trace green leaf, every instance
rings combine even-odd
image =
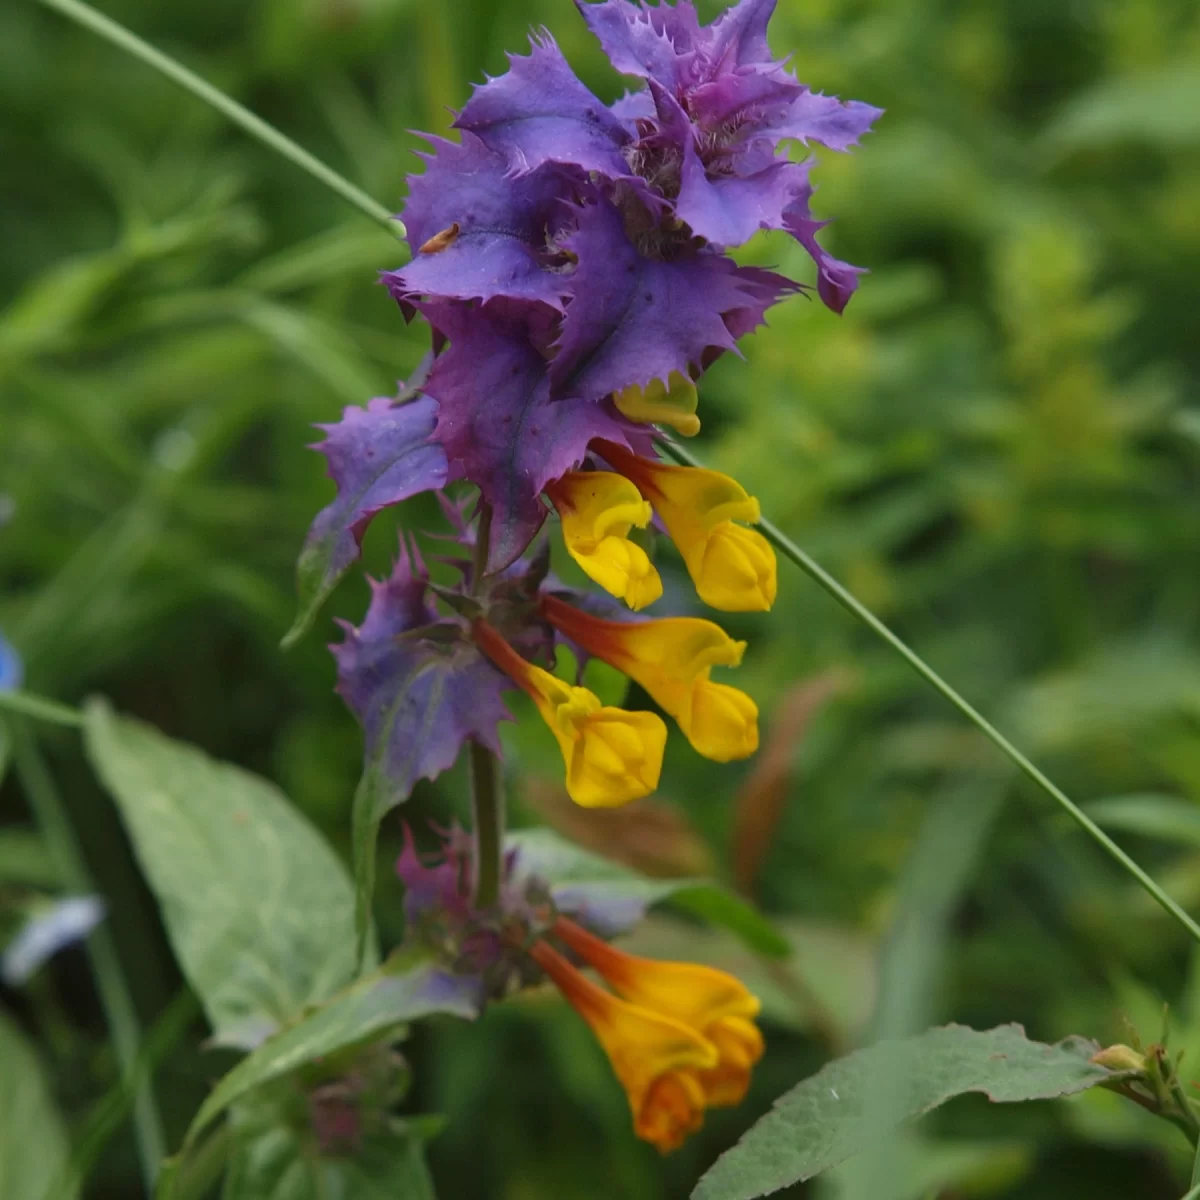
[[[717,883],[699,879],[651,879],[570,843],[548,829],[539,828],[510,834],[507,845],[520,851],[520,863],[550,883],[557,898],[583,900],[600,908],[627,913],[630,926],[646,907],[665,901],[712,924],[727,928],[755,951],[773,957],[786,957],[791,951],[787,940],[764,915],[751,905]]]
[[[1089,816],[1104,828],[1200,847],[1200,806],[1181,798],[1155,794],[1132,794],[1105,798],[1086,805],[1085,809]]]
[[[812,1177],[858,1153],[895,1128],[961,1094],[980,1091],[996,1102],[1016,1102],[1072,1095],[1119,1076],[1088,1061],[1100,1047],[1079,1037],[1052,1046],[1028,1040],[1021,1026],[1009,1025],[982,1032],[954,1025],[929,1030],[913,1038],[881,1042],[833,1062],[777,1100],[775,1107],[707,1172],[693,1193],[693,1200],[753,1200]]]
[[[352,886],[345,869],[326,842],[273,784],[240,769],[213,760],[197,749],[171,740],[146,725],[114,715],[106,704],[94,701],[86,708],[85,741],[88,756],[117,803],[142,868],[160,904],[166,929],[185,975],[201,999],[219,1042],[248,1048],[349,981],[355,973]]]
[[[217,1085],[196,1114],[184,1144],[193,1145],[206,1126],[241,1097],[322,1057],[396,1033],[404,1024],[440,1012],[471,1020],[478,1010],[464,988],[424,956],[395,956],[375,973],[354,983],[322,1006],[270,1038],[233,1068]]]
[[[345,1200],[435,1200],[434,1186],[423,1157],[422,1142],[405,1122],[395,1121],[389,1131],[370,1137],[345,1156],[321,1155],[305,1134],[281,1124],[264,1130],[241,1144],[233,1157],[221,1200],[326,1200],[329,1196]]]
[[[40,1065],[32,1049],[17,1027],[0,1012],[0,1195],[6,1200],[44,1200],[50,1188],[60,1181],[69,1164],[69,1145],[62,1122],[52,1100]],[[73,1182],[57,1194],[67,1199],[78,1194],[77,1183]]]
[[[1043,136],[1046,146],[1059,154],[1128,142],[1141,143],[1174,152],[1200,142],[1200,74],[1193,60],[1172,65],[1158,64],[1140,76],[1105,78],[1095,87],[1077,92]]]

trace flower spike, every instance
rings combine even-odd
[[[624,599],[635,612],[656,601],[662,594],[661,579],[642,548],[627,538],[632,527],[646,528],[652,516],[651,507],[629,480],[612,472],[578,471],[568,473],[547,487],[546,491],[561,518],[564,541],[571,556],[592,579],[614,595]]]
[[[552,595],[542,597],[542,611],[551,624],[585,651],[609,663],[639,683],[678,724],[697,752],[713,760],[723,762],[746,758],[758,749],[758,708],[750,697],[734,687],[710,681],[712,666],[738,666],[746,644],[731,638],[713,622],[695,618],[668,618],[646,621],[610,621],[594,617]]]
[[[756,523],[760,517],[759,503],[730,477],[711,469],[675,466],[639,456],[615,444],[601,442],[596,448],[614,468],[631,480],[648,499],[680,551],[701,599],[722,611],[766,611],[773,605],[778,587],[775,553],[761,533],[734,522]]]
[[[570,686],[549,672],[526,661],[488,623],[479,620],[474,627],[475,640],[491,661],[528,693],[559,744],[566,767],[566,788],[573,801],[584,807],[617,807],[653,792],[659,783],[667,729],[658,715],[604,706],[589,689]]]
[[[637,1135],[665,1152],[675,1149],[703,1124],[705,1095],[699,1072],[719,1069],[720,1053],[716,1046],[688,1024],[653,1010],[625,1002],[591,982],[545,941],[537,942],[530,953],[596,1035],[628,1097]]]

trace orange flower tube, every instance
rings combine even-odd
[[[702,1125],[706,1100],[699,1074],[719,1068],[720,1055],[716,1046],[693,1028],[679,1020],[617,998],[585,977],[548,943],[539,940],[530,953],[590,1027],[604,1049],[630,1103],[636,1134],[664,1152],[673,1150]]]

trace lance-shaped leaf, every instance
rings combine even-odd
[[[737,278],[735,263],[716,253],[685,249],[672,261],[644,257],[627,237],[618,211],[604,199],[578,209],[578,228],[564,240],[579,261],[573,276],[573,297],[563,321],[557,355],[550,369],[554,395],[595,399],[631,386],[644,386],[656,378],[666,382],[673,371],[688,374],[689,364],[699,365],[707,349],[730,350],[736,345],[721,316],[748,303]]]
[[[379,823],[390,810],[407,799],[418,779],[432,779],[454,764],[465,741],[472,738],[499,754],[498,723],[510,718],[501,695],[510,682],[462,634],[458,624],[437,621],[437,614],[427,601],[425,569],[403,544],[392,574],[386,581],[372,581],[371,604],[361,627],[345,626],[345,641],[331,648],[338,663],[338,690],[363,726],[365,742],[364,772],[354,803],[352,836],[356,884],[356,928],[360,950],[364,944],[374,881],[375,845]]]
[[[1019,1025],[1007,1025],[983,1032],[952,1024],[912,1038],[882,1042],[834,1061],[777,1100],[775,1107],[709,1170],[693,1193],[693,1200],[755,1200],[813,1176],[858,1153],[901,1124],[963,1094],[979,1091],[995,1102],[1018,1102],[1071,1095],[1122,1076],[1090,1062],[1100,1046],[1081,1038],[1071,1038],[1053,1046],[1029,1040]]]
[[[451,341],[448,350],[438,358],[425,388],[440,404],[436,434],[445,449],[452,475],[476,483],[493,509],[490,571],[502,570],[521,554],[539,530],[548,512],[540,496],[546,484],[579,465],[592,438],[611,438],[628,445],[627,425],[600,392],[589,399],[565,392],[561,399],[551,399],[547,362],[541,350],[552,337],[553,312],[495,300],[481,309],[451,302],[421,306],[433,325]]]
[[[530,56],[509,55],[510,71],[478,87],[455,122],[455,127],[475,133],[493,150],[504,155],[513,174],[528,172],[546,162],[571,164],[612,177],[624,175],[628,169],[621,151],[632,138],[619,119],[577,78],[548,31],[532,38]]]
[[[328,459],[329,473],[337,485],[337,498],[316,516],[297,563],[299,612],[283,643],[286,648],[300,638],[312,624],[318,610],[350,565],[358,559],[364,531],[378,512],[424,491],[442,487],[447,481],[446,455],[437,441],[431,441],[436,418],[436,403],[426,395],[401,403],[385,398],[372,399],[366,408],[347,407],[340,422],[322,427],[329,436],[316,447]]]
[[[200,998],[219,1042],[246,1048],[344,984],[354,975],[353,890],[345,869],[327,843],[275,786],[238,768],[212,760],[196,748],[172,740],[140,722],[118,717],[102,702],[94,702],[86,709],[85,744],[90,761],[117,804],[143,873],[158,901],[168,936],[186,978]]]
[[[506,844],[517,852],[516,871],[538,877],[550,885],[555,904],[604,936],[612,936],[636,926],[650,906],[665,902],[733,932],[752,949],[772,957],[783,957],[791,953],[788,942],[756,908],[714,882],[696,878],[652,879],[577,846],[545,828],[509,834]]]
[[[572,196],[573,178],[570,170],[550,164],[524,175],[510,179],[506,157],[488,149],[481,140],[466,132],[462,145],[431,136],[437,153],[420,155],[428,164],[424,175],[411,177],[409,195],[403,214],[413,258],[403,269],[382,274],[383,281],[398,299],[422,295],[485,300],[498,296],[538,301],[561,309],[566,280],[563,275],[546,269],[548,232],[567,214],[561,198]]]

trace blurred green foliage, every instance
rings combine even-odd
[[[1195,555],[1200,539],[1200,11],[1189,1],[781,0],[771,39],[814,87],[886,106],[888,113],[854,156],[822,155],[816,206],[835,252],[872,269],[844,319],[800,298],[703,382],[699,451],[756,492],[764,508],[1081,800],[1104,799],[1103,815],[1185,906],[1200,905],[1200,653]],[[16,507],[0,538],[0,625],[25,657],[30,689],[70,702],[97,691],[169,732],[275,779],[344,853],[361,749],[357,729],[332,692],[331,622],[286,657],[276,647],[293,614],[292,565],[310,518],[330,497],[310,426],[392,388],[424,351],[422,331],[406,328],[373,273],[401,261],[396,242],[173,86],[28,0],[0,7],[0,223],[0,489]],[[747,823],[768,821],[766,861],[750,864],[757,896],[795,932],[799,981],[770,1005],[769,1048],[749,1100],[669,1160],[636,1143],[606,1063],[574,1014],[536,998],[495,1010],[478,1026],[435,1025],[412,1042],[412,1109],[448,1116],[430,1158],[443,1197],[683,1197],[720,1149],[834,1050],[945,1020],[1025,1023],[1033,1037],[1126,1040],[1125,1016],[1156,1039],[1164,999],[1176,1010],[1176,1047],[1200,1050],[1198,971],[1180,932],[883,647],[786,563],[774,612],[727,622],[752,643],[739,681],[760,700],[787,801],[775,826],[746,764],[715,768],[673,739],[660,795],[687,816],[673,834],[732,871],[731,836]],[[531,24],[546,23],[601,96],[619,93],[568,0],[208,0],[111,0],[106,10],[251,106],[396,209],[420,129],[441,131],[484,71],[498,73]],[[951,1105],[901,1146],[796,1194],[843,1200],[886,1197],[1177,1198],[1189,1169],[1183,1140],[1116,1096],[1099,1091],[1067,1104],[993,1109],[977,1098]],[[111,807],[87,772],[71,733],[45,739],[147,1025],[182,984]],[[71,951],[25,992],[0,995],[32,1039],[74,1135],[113,1086],[117,1071],[82,955]],[[172,1146],[227,1057],[202,1049],[198,1023],[162,1056],[156,1077]],[[0,794],[0,907],[52,882],[32,867],[23,791],[11,777]],[[544,730],[527,721],[510,730],[509,791],[517,820],[537,821],[555,753]],[[99,1159],[85,1194],[106,1199],[138,1194],[131,1136],[122,1128]],[[377,916],[385,943],[398,937],[394,821],[385,827]],[[416,794],[408,818],[464,813],[463,779],[456,771]],[[842,686],[796,733],[784,718],[801,688],[836,668]],[[766,237],[747,256],[807,279],[802,256]],[[705,939],[662,918],[643,935],[686,956]],[[395,525],[380,519],[366,543],[369,569],[386,570]],[[335,596],[333,614],[357,620],[367,589],[352,579]],[[675,564],[661,556],[672,605],[689,603]],[[434,527],[436,510],[418,502],[402,515],[409,527]]]

